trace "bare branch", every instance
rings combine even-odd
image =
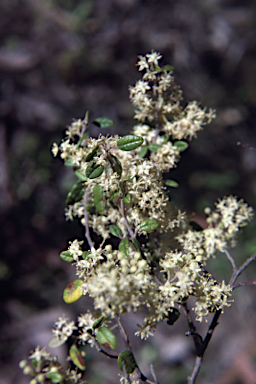
[[[86,189],[83,200],[84,210],[85,229],[85,236],[88,242],[89,246],[91,250],[94,248],[94,243],[93,243],[91,238],[90,235],[88,221],[88,213],[86,209],[87,201],[88,201],[89,191],[90,190]]]
[[[121,198],[121,201],[119,209],[120,212],[125,221],[126,226],[129,234],[131,238],[135,238],[135,235],[131,228],[129,223],[127,219],[125,211],[123,198]]]
[[[196,359],[195,364],[193,370],[191,374],[188,378],[188,384],[194,384],[195,382],[201,367],[202,361],[202,357],[197,356]]]
[[[236,274],[237,270],[237,267],[233,258],[230,254],[227,249],[222,250],[224,251],[226,255],[232,266],[233,271],[233,275],[232,276]]]
[[[254,281],[242,282],[232,286],[233,290],[241,286],[254,285],[256,285],[256,280],[252,280]]]
[[[256,253],[250,257],[238,268],[236,272],[231,278],[229,284],[232,286],[235,282],[239,276],[249,265],[252,262],[256,259]]]

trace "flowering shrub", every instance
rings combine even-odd
[[[37,348],[30,356],[32,367],[25,361],[20,362],[25,373],[33,375],[32,382],[81,383],[81,372],[85,370],[83,357],[79,349],[79,345],[90,344],[107,356],[118,360],[119,369],[125,373],[120,380],[125,383],[158,382],[153,370],[153,382],[145,377],[138,367],[120,318],[124,313],[141,311],[145,314],[143,324],[139,325],[136,334],[145,340],[153,334],[159,322],[166,321],[170,326],[177,320],[182,307],[188,319],[189,332],[194,340],[197,358],[194,370],[188,380],[189,384],[195,382],[204,352],[207,347],[219,317],[225,307],[230,306],[235,280],[255,257],[251,257],[239,269],[226,249],[235,246],[238,231],[253,217],[252,209],[244,201],[232,196],[225,197],[217,202],[215,210],[206,209],[208,228],[197,230],[192,228],[185,213],[180,211],[168,198],[168,189],[178,186],[176,182],[162,176],[176,166],[182,153],[188,146],[187,140],[195,138],[198,132],[215,117],[215,111],[200,107],[195,100],[182,107],[182,92],[175,83],[171,66],[159,67],[160,54],[153,52],[139,57],[139,71],[144,71],[142,78],[130,90],[130,99],[135,108],[135,118],[138,122],[129,135],[122,137],[100,135],[97,139],[89,137],[86,129],[93,124],[104,128],[114,124],[109,118],[99,118],[90,122],[88,112],[83,120],[74,121],[66,131],[66,136],[60,145],[54,144],[52,150],[54,156],[60,155],[66,165],[74,169],[77,180],[67,197],[66,219],[72,221],[78,217],[85,229],[85,238],[70,242],[67,250],[60,254],[62,259],[75,265],[78,279],[68,284],[62,296],[67,303],[75,302],[84,294],[93,298],[95,313],[88,312],[79,316],[76,323],[66,318],[59,318],[55,325],[49,347],[56,347],[70,340],[74,341],[68,353],[77,370],[66,370],[44,349]],[[215,255],[217,251],[225,252],[233,267],[233,275],[228,283],[216,281],[206,269],[207,260]],[[198,322],[214,313],[205,340],[198,334],[189,314],[189,298],[193,296],[194,310]],[[107,326],[108,321],[116,321],[122,333],[127,349],[121,352],[111,351],[116,348],[116,336]],[[96,245],[91,239],[91,230],[98,235],[100,245]],[[120,239],[118,249],[114,248],[113,237]]]

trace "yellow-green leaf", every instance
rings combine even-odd
[[[82,355],[78,348],[77,348],[75,344],[73,344],[69,350],[69,355],[72,361],[79,369],[84,370],[85,370],[85,363]]]
[[[83,292],[82,288],[81,287],[83,283],[83,281],[81,280],[76,280],[74,281],[69,283],[65,289],[64,288],[63,296],[63,300],[67,303],[72,303],[76,301],[82,296]]]
[[[116,337],[112,331],[108,328],[105,326],[103,326],[99,328],[96,333],[96,338],[98,342],[102,345],[107,348],[115,349],[116,347]]]

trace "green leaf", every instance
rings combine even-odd
[[[144,141],[143,138],[135,135],[129,135],[122,137],[117,143],[118,148],[124,151],[130,151],[135,149],[142,145],[143,141]]]
[[[142,231],[149,232],[155,230],[158,226],[159,225],[157,221],[154,219],[150,220],[152,219],[147,219],[141,222],[143,223],[140,224],[140,228]]]
[[[121,190],[119,187],[117,190],[115,190],[109,199],[110,201],[114,199],[116,197],[117,197]]]
[[[78,180],[72,187],[70,192],[69,192],[67,196],[66,203],[67,205],[71,205],[79,201],[83,198],[85,189],[85,185],[84,187],[82,180]]]
[[[120,243],[119,244],[119,251],[124,253],[127,258],[129,255],[129,241],[127,237],[123,239],[122,239]]]
[[[77,165],[72,158],[68,158],[64,163],[65,166],[69,167],[73,167],[77,166]]]
[[[51,338],[48,343],[49,348],[57,348],[64,344],[67,341],[68,337],[66,336],[63,338],[61,338],[54,336],[52,337]]]
[[[112,235],[119,238],[122,237],[122,231],[118,226],[114,225],[110,225],[109,230]]]
[[[77,143],[77,147],[79,147],[79,146],[82,142],[89,134],[87,131],[78,141]]]
[[[171,64],[166,64],[168,65],[163,66],[163,70],[164,69],[168,72],[172,72],[174,70],[174,66],[170,65]]]
[[[162,145],[154,144],[150,144],[149,147],[150,151],[153,151],[151,152],[157,153],[158,149],[162,148]]]
[[[165,181],[164,179],[164,184],[170,187],[172,187],[177,188],[179,185],[176,181],[168,179],[166,179]]]
[[[103,215],[104,211],[102,202],[101,201],[96,204],[95,205],[96,210],[97,210],[100,215]]]
[[[180,152],[181,152],[185,151],[188,147],[188,143],[184,141],[175,141],[173,145],[177,147]]]
[[[168,310],[168,317],[167,324],[169,325],[173,325],[178,319],[180,315],[180,314],[179,310],[173,307]]]
[[[95,146],[91,152],[87,154],[86,158],[85,159],[86,163],[87,162],[91,161],[96,154],[99,147],[98,145],[96,146]]]
[[[134,245],[136,249],[136,250],[140,252],[140,245],[139,241],[135,238],[134,239],[133,237],[132,242]]]
[[[148,150],[148,146],[146,145],[147,146],[142,146],[140,150],[139,155],[140,158],[144,158],[146,155]]]
[[[47,378],[53,383],[60,383],[63,379],[62,375],[56,371],[51,371],[47,373]]]
[[[84,370],[85,370],[85,363],[82,355],[78,348],[77,348],[75,344],[74,344],[70,347],[69,351],[69,355],[72,361],[79,369]]]
[[[114,121],[112,119],[105,117],[98,117],[100,118],[96,118],[93,122],[93,124],[94,124],[101,127],[102,128],[107,128],[114,125]]]
[[[116,347],[116,337],[112,331],[108,328],[105,326],[103,326],[99,328],[96,333],[96,338],[100,344],[107,348],[115,349]]]
[[[89,251],[84,251],[82,254],[82,258],[86,260],[88,260],[90,256],[91,252]]]
[[[72,255],[70,251],[64,251],[62,252],[61,252],[60,256],[64,261],[68,262],[72,262],[74,260]]]
[[[123,365],[124,363],[126,373],[129,374],[133,373],[137,366],[133,353],[129,350],[125,350],[121,352],[118,357],[118,363],[119,369],[123,372],[124,372]]]
[[[124,199],[124,203],[130,203],[131,199],[131,198],[129,193],[128,193],[124,196],[123,201]]]
[[[92,204],[87,204],[85,207],[86,211],[92,214],[95,213],[95,206]]]
[[[102,166],[100,166],[93,162],[90,162],[86,169],[86,175],[89,179],[93,179],[98,177],[103,173],[104,167]]]
[[[86,176],[82,171],[81,169],[77,169],[75,172],[76,177],[81,181],[85,181],[86,180]]]
[[[95,329],[96,329],[102,326],[106,319],[106,317],[105,316],[101,316],[93,323],[92,328]]]
[[[83,283],[83,281],[81,280],[76,280],[66,285],[68,286],[64,289],[63,296],[63,300],[67,303],[72,303],[76,301],[82,296],[83,292],[81,287]]]
[[[100,202],[102,201],[103,197],[103,189],[101,185],[97,185],[93,187],[94,199],[94,203],[95,205]]]
[[[113,155],[109,154],[108,154],[107,158],[110,163],[114,173],[115,172],[117,173],[119,177],[121,177],[122,171],[122,167],[121,163],[118,158]]]

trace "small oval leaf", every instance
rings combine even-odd
[[[68,286],[64,289],[63,296],[63,300],[67,303],[72,303],[76,301],[83,295],[83,291],[81,287],[83,283],[83,281],[81,280],[76,280],[66,285]]]
[[[177,188],[179,185],[176,181],[168,179],[166,179],[165,181],[164,179],[164,184],[170,187],[172,187]]]
[[[100,215],[103,215],[104,211],[102,202],[101,201],[96,204],[95,205],[96,210],[97,210]]]
[[[85,159],[86,162],[88,162],[92,160],[96,153],[99,147],[99,145],[95,146],[91,152],[87,154],[87,155]]]
[[[81,169],[77,169],[75,172],[76,177],[81,181],[85,181],[86,180],[86,176],[85,175],[82,171]]]
[[[96,338],[100,344],[107,348],[115,349],[116,347],[116,337],[112,331],[108,328],[105,326],[103,326],[99,328],[96,333]]]
[[[130,203],[131,199],[131,198],[129,193],[128,193],[124,196],[123,201],[124,199],[124,203]]]
[[[72,262],[74,260],[72,255],[70,251],[63,251],[65,252],[61,252],[60,256],[64,261],[68,262]]]
[[[87,260],[87,258],[88,260],[90,256],[88,256],[92,253],[89,251],[84,251],[82,254],[83,259]]]
[[[129,255],[129,241],[127,237],[123,239],[122,239],[120,243],[119,244],[119,251],[124,253],[127,258]]]
[[[72,361],[79,369],[84,370],[85,370],[85,363],[82,355],[78,348],[74,344],[70,347],[69,351],[69,355]]]
[[[140,252],[140,245],[139,241],[135,238],[134,239],[133,237],[132,242],[134,245],[136,249],[136,250]]]
[[[47,378],[53,383],[60,383],[63,379],[63,377],[59,372],[55,371],[51,371],[47,373]]]
[[[180,152],[185,151],[188,147],[188,143],[184,141],[175,141],[173,145],[177,147]]]
[[[103,198],[103,189],[101,185],[97,185],[93,187],[94,199],[94,203],[95,205],[100,202]]]
[[[100,166],[93,162],[90,162],[86,169],[86,175],[89,179],[93,179],[98,177],[103,173],[104,167],[102,166]]]
[[[140,224],[140,228],[142,231],[149,232],[155,230],[158,226],[159,225],[157,221],[154,219],[150,220],[152,219],[147,219],[141,222],[143,223]]]
[[[96,118],[93,122],[94,124],[101,127],[102,128],[107,128],[114,125],[114,121],[112,119],[105,117],[98,117],[100,118]],[[96,124],[95,123],[96,121]]]
[[[129,374],[133,373],[137,366],[133,353],[129,350],[125,350],[121,352],[118,357],[118,363],[119,369],[123,372],[124,372],[123,365],[124,363],[126,373]]]
[[[64,163],[65,166],[69,167],[73,167],[77,166],[77,165],[72,158],[68,158]]]
[[[48,344],[49,348],[57,348],[64,344],[68,338],[68,337],[61,338],[54,336],[49,340]]]
[[[157,153],[157,152],[161,147],[162,149],[162,145],[154,144],[150,144],[149,147],[150,151],[155,152],[153,153]]]
[[[117,173],[119,177],[121,177],[122,171],[122,167],[121,163],[118,158],[111,154],[108,154],[107,158],[110,163],[111,166],[113,170],[113,172],[115,172]]]
[[[75,203],[76,202],[80,201],[83,197],[85,189],[85,185],[84,187],[82,180],[78,180],[72,187],[66,198],[66,203],[67,205],[71,205]]]
[[[144,140],[142,139],[144,138],[134,135],[127,135],[118,140],[117,144],[118,148],[124,151],[130,151],[135,149],[142,145]]]
[[[96,329],[102,326],[106,319],[106,317],[105,316],[101,316],[93,323],[92,328],[95,329]]]
[[[148,149],[148,146],[142,146],[140,150],[139,155],[140,158],[144,158],[147,153]]]
[[[119,238],[122,237],[122,231],[118,226],[114,225],[110,225],[109,230],[112,235]]]

